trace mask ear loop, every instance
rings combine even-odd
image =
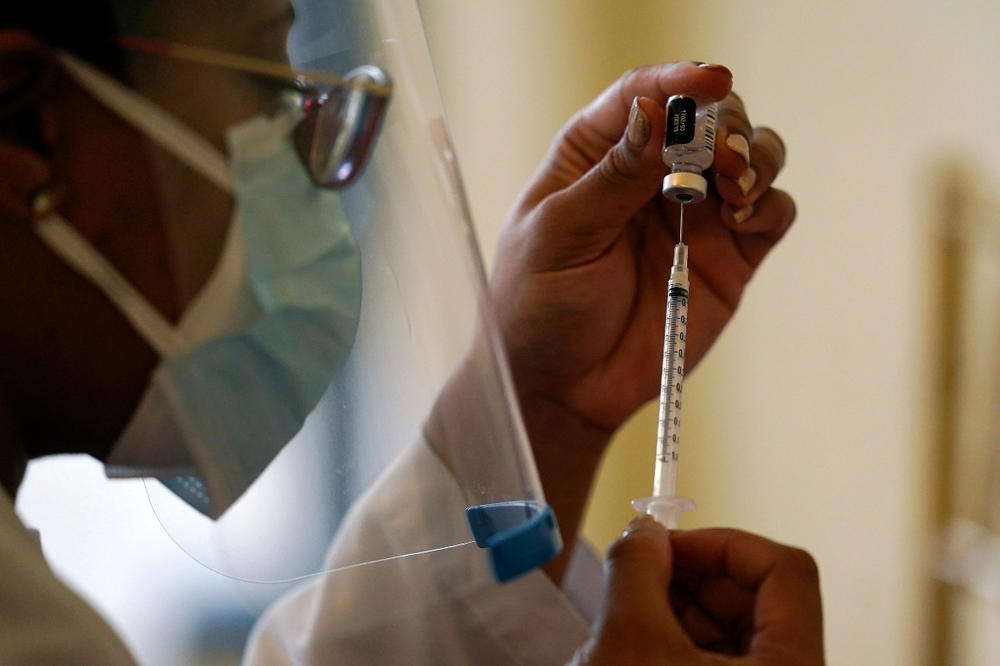
[[[145,98],[69,53],[60,52],[59,57],[65,69],[75,81],[79,85],[107,107],[175,157],[202,175],[225,192],[232,193],[232,180],[226,158],[216,147],[168,113]]]
[[[134,328],[162,358],[170,358],[182,352],[186,347],[184,338],[107,259],[102,256],[84,236],[55,211],[55,199],[46,189],[35,195],[30,205],[37,218],[34,227],[36,235],[58,256],[70,267],[93,284],[113,302]]]
[[[36,221],[34,227],[39,238],[72,268],[102,291],[117,307],[137,331],[162,358],[173,358],[191,346],[184,335],[156,310],[88,240],[56,211],[58,204],[52,190],[41,190],[32,198],[31,207]],[[130,124],[227,193],[232,191],[232,181],[226,158],[209,142],[154,104],[71,54],[59,52],[59,58],[65,70],[75,82]]]

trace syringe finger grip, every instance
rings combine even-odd
[[[681,513],[690,511],[695,508],[695,503],[691,498],[680,496],[671,496],[663,497],[656,496],[632,500],[632,506],[638,513],[651,515],[655,520],[668,529],[675,529],[679,527],[679,518]]]

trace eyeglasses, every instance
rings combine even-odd
[[[292,81],[299,98],[303,117],[293,130],[293,140],[297,151],[313,182],[323,188],[340,189],[354,181],[363,170],[375,144],[392,91],[391,81],[384,71],[373,65],[365,65],[352,70],[342,77],[319,71],[297,71],[285,64],[152,38],[122,35],[119,39],[119,45],[127,50],[176,58],[279,79],[285,82]]]
[[[308,78],[300,76],[297,80],[303,90],[302,109],[305,115],[294,130],[295,145],[314,182],[320,186],[334,189],[344,187],[355,179],[362,171],[379,131],[389,97],[371,93],[372,86],[389,88],[388,76],[379,68],[372,65],[364,65],[346,73],[345,80],[359,85],[336,86],[322,92]]]

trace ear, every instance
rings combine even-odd
[[[0,30],[0,217],[16,223],[29,224],[55,207],[63,192],[58,176],[56,146],[59,131],[54,92],[57,84],[59,67],[55,54],[50,48],[20,30]]]

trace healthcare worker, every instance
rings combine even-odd
[[[577,526],[598,459],[613,430],[656,390],[664,272],[676,220],[656,195],[664,168],[658,158],[665,96],[678,91],[724,102],[713,197],[691,215],[693,280],[706,296],[692,323],[689,364],[697,363],[728,319],[748,278],[795,216],[790,198],[769,186],[783,163],[783,145],[771,131],[751,127],[725,68],[685,63],[635,70],[573,119],[511,214],[487,291],[415,6],[405,2],[301,3],[288,49],[305,80],[285,64],[291,7],[284,2],[113,2],[3,8],[0,167],[3,251],[0,291],[11,320],[1,333],[3,486],[13,498],[27,459],[58,452],[86,452],[105,462],[110,476],[156,477],[149,490],[156,517],[189,554],[223,574],[246,581],[306,581],[263,620],[247,653],[248,662],[550,662],[567,659],[586,639],[588,554],[575,546]],[[3,660],[124,663],[129,655],[99,617],[57,580],[4,497],[2,557],[12,575],[3,578]],[[337,532],[328,556],[309,559],[305,543],[324,543]],[[201,550],[199,536],[207,529],[230,548]],[[565,596],[560,586],[576,579],[587,594]]]

